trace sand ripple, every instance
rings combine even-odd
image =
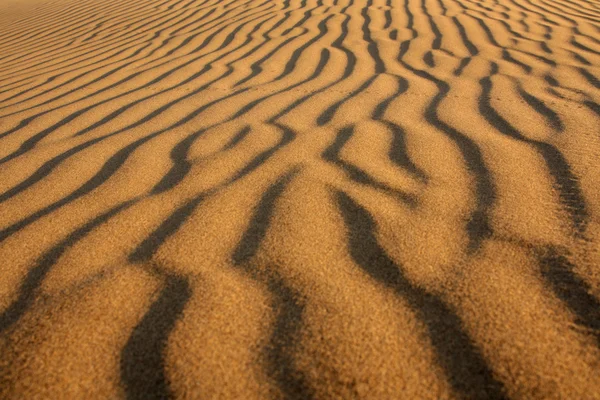
[[[593,0],[77,0],[5,0],[0,6],[0,343],[0,398],[49,398],[400,399],[600,399],[600,4]]]

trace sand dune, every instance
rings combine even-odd
[[[593,0],[6,0],[0,6],[0,380],[0,398],[57,398],[390,399],[600,399],[600,3]]]

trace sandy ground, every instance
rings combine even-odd
[[[600,399],[600,2],[590,0],[4,0],[0,12],[0,399],[198,398],[203,399]]]

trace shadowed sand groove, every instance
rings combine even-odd
[[[551,248],[544,249],[540,257],[540,262],[543,274],[550,283],[554,292],[560,298],[572,309],[576,316],[576,323],[582,326],[595,336],[600,346],[600,301],[590,294],[590,286],[575,273],[573,264],[563,255],[559,254],[556,249]]]
[[[379,399],[424,398],[600,399],[600,215],[600,6],[592,0],[131,0],[7,0],[0,3],[0,349],[0,398],[112,398]]]
[[[471,213],[466,224],[466,230],[469,237],[468,250],[472,252],[479,248],[482,242],[493,234],[489,218],[489,211],[492,206],[496,196],[496,192],[490,171],[486,166],[482,153],[476,142],[463,133],[441,120],[438,115],[439,106],[448,94],[450,87],[447,83],[434,77],[425,71],[415,70],[409,67],[415,74],[432,82],[436,85],[438,92],[428,105],[424,113],[427,121],[433,126],[444,132],[458,147],[466,165],[473,175],[475,182],[475,188],[476,204]]]
[[[495,379],[481,356],[462,329],[460,320],[438,297],[410,283],[402,273],[401,267],[395,264],[378,244],[374,232],[377,226],[367,211],[342,192],[338,192],[337,196],[339,207],[348,229],[348,242],[350,254],[356,263],[372,278],[383,283],[405,299],[426,327],[440,363],[447,374],[454,389],[467,398],[477,398],[500,399],[505,398],[502,384]]]
[[[65,238],[42,255],[39,260],[23,280],[19,289],[19,293],[18,297],[0,316],[0,332],[6,330],[22,316],[32,304],[44,278],[68,247],[80,240],[87,234],[95,228],[128,207],[132,205],[132,202],[126,202],[93,219],[70,234]]]
[[[265,285],[274,298],[274,311],[277,315],[272,330],[270,341],[265,350],[268,364],[267,368],[269,375],[275,379],[285,398],[294,399],[309,399],[313,397],[303,377],[295,369],[293,365],[294,337],[297,333],[302,316],[303,307],[297,300],[298,296],[277,274],[270,271],[261,273],[251,261],[256,254],[268,228],[272,216],[275,203],[297,171],[293,171],[281,178],[266,190],[258,205],[249,225],[232,256],[235,265],[241,268],[248,274]]]
[[[481,80],[482,91],[479,101],[479,109],[481,113],[499,132],[531,145],[539,152],[546,161],[549,171],[554,178],[562,202],[571,216],[573,227],[580,233],[584,232],[587,217],[587,213],[584,200],[579,187],[577,178],[573,175],[565,158],[555,147],[548,143],[526,138],[508,122],[498,114],[490,104],[490,94],[492,87],[491,79],[487,77]],[[562,130],[562,124],[555,113],[534,97],[520,90],[520,94],[527,103],[543,114],[551,121],[550,125],[558,130]],[[497,73],[498,66],[492,62],[492,76]]]
[[[149,310],[134,330],[122,353],[121,369],[127,399],[169,398],[170,393],[167,380],[164,374],[164,367],[163,354],[166,347],[169,334],[190,296],[190,288],[186,278],[167,276],[165,280],[164,287],[160,292],[156,301],[151,305]],[[143,369],[139,368],[140,364],[145,365]]]

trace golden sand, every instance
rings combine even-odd
[[[3,0],[0,13],[0,399],[145,399],[170,397],[196,399],[600,399],[600,2],[591,0]]]

